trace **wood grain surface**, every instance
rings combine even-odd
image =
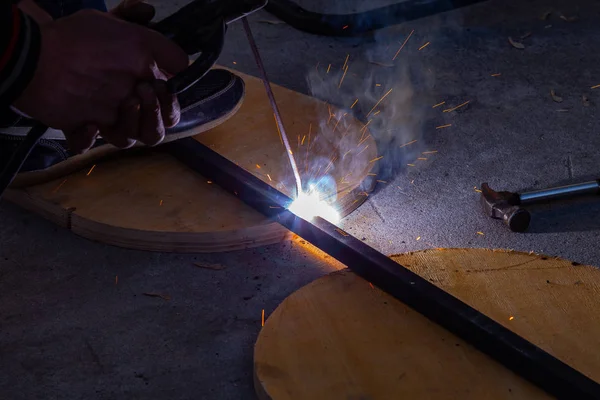
[[[38,213],[84,237],[119,246],[144,250],[182,252],[208,252],[232,250],[274,243],[288,237],[288,231],[255,211],[170,156],[154,151],[136,149],[86,167],[68,176],[30,187],[9,190],[5,196],[8,200]],[[274,91],[305,185],[315,185],[334,200],[342,215],[347,215],[364,202],[376,183],[374,175],[378,162],[376,145],[368,130],[361,122],[318,100],[273,84]],[[295,193],[293,175],[262,83],[259,79],[234,71],[243,77],[246,85],[246,95],[240,110],[226,123],[194,137],[200,141],[288,195]]]
[[[455,336],[347,270],[341,270],[324,277],[293,293],[268,317],[255,345],[254,362],[255,386],[260,399],[282,400],[287,399],[367,400],[392,399],[545,399],[551,397]],[[600,312],[600,271],[596,268],[541,255],[480,249],[436,249],[394,256],[395,260],[595,380],[600,381]]]

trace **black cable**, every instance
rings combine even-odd
[[[32,150],[48,128],[44,124],[38,123],[32,127],[23,141],[16,150],[0,175],[0,200],[5,191],[12,182],[22,167]]]
[[[310,33],[329,36],[354,36],[409,21],[433,15],[482,2],[487,0],[410,0],[387,6],[363,12],[350,14],[325,14],[309,11],[290,0],[270,0],[264,9],[294,28]]]

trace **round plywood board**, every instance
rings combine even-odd
[[[39,185],[9,191],[5,198],[35,211],[85,237],[114,245],[145,250],[184,252],[210,252],[232,250],[274,243],[289,237],[288,231],[244,204],[234,196],[224,191],[167,154],[145,151],[116,157],[85,168],[69,176]],[[376,145],[368,130],[361,122],[321,101],[273,84],[273,88],[305,186],[315,185],[334,200],[343,217],[361,205],[376,183],[375,172],[378,164]],[[246,95],[240,110],[225,123],[194,138],[201,142],[290,196],[295,195],[293,174],[262,83],[259,79],[236,72],[243,77],[246,85]]]
[[[255,388],[261,400],[411,399],[546,399],[551,397],[455,336],[349,271],[342,270],[320,278],[289,296],[268,318],[256,342],[254,356]],[[397,262],[422,276],[593,379],[600,381],[600,312],[600,271],[594,267],[578,265],[569,261],[532,254],[480,249],[438,249],[393,256]]]

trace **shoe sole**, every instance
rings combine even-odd
[[[109,144],[99,146],[89,150],[85,153],[71,157],[64,161],[43,170],[18,173],[9,188],[18,188],[40,184],[57,179],[70,174],[101,160],[120,152],[147,147],[149,147],[143,144],[137,143],[129,149],[121,149]],[[245,92],[234,108],[229,112],[223,116],[215,120],[197,127],[184,131],[166,135],[163,141],[157,146],[190,136],[194,136],[214,128],[224,123],[239,111],[245,97]]]

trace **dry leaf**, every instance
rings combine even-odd
[[[286,22],[279,20],[261,20],[257,21],[260,23],[264,23],[274,25],[282,24],[286,24]]]
[[[550,92],[552,98],[555,102],[559,103],[563,101],[563,98],[557,95],[553,89]]]
[[[510,36],[508,39],[508,40],[510,44],[514,47],[518,49],[524,49],[525,47],[522,43],[514,41]]]
[[[562,19],[567,22],[573,22],[577,20],[578,18],[576,16],[570,17],[566,17],[566,16],[561,14],[560,17]]]
[[[388,64],[372,61],[371,61],[368,63],[375,65],[383,67],[394,67],[394,65],[392,64]]]
[[[542,15],[540,18],[542,20],[547,20],[552,13],[552,10],[549,10],[547,11],[543,14]]]
[[[226,267],[220,264],[210,264],[194,263],[194,265],[200,268],[202,268],[214,270],[222,270]]]
[[[143,293],[143,295],[151,297],[157,297],[167,301],[171,300],[171,298],[170,296],[166,294],[152,293]]]
[[[528,32],[526,33],[520,37],[522,38],[520,39],[525,39],[532,35],[532,32]]]
[[[587,107],[590,106],[590,102],[589,98],[585,95],[582,95],[582,101],[583,105]]]

